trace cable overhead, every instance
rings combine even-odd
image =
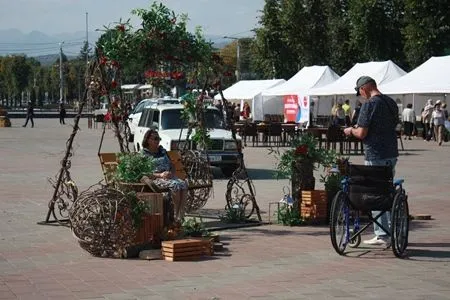
[[[58,42],[0,42],[0,45],[52,45],[54,44],[58,45]],[[68,43],[80,41],[83,41],[84,38],[77,38],[79,39],[68,40]]]

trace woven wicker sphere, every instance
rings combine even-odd
[[[121,257],[124,249],[132,244],[135,236],[135,231],[133,227],[131,216],[131,204],[122,192],[111,188],[104,187],[94,190],[88,190],[82,193],[74,203],[69,215],[73,234],[77,238],[80,245],[83,249],[95,256],[108,257]]]
[[[187,179],[190,186],[201,187],[189,190],[187,197],[185,210],[188,212],[194,211],[203,207],[206,203],[210,196],[212,188],[212,172],[209,164],[206,158],[202,155],[200,151],[187,151],[182,155],[183,163],[188,177]]]

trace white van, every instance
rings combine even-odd
[[[134,142],[134,136],[136,128],[138,125],[142,112],[144,108],[149,107],[153,104],[164,104],[162,103],[171,104],[176,104],[180,103],[180,100],[175,98],[168,97],[164,97],[162,98],[158,98],[144,99],[139,102],[130,113],[128,116],[128,118],[127,122],[129,126],[131,135],[130,136],[130,142]]]
[[[184,149],[185,145],[187,149],[197,149],[196,143],[191,140],[187,146],[186,141],[188,129],[186,122],[181,118],[183,107],[181,104],[154,104],[143,109],[138,125],[135,131],[134,145],[137,152],[142,149],[142,141],[145,134],[150,128],[157,129],[161,138],[160,144],[167,150],[171,150]],[[234,171],[238,166],[238,158],[242,150],[241,148],[242,144],[241,138],[237,135],[237,143],[233,140],[231,131],[225,129],[225,124],[222,116],[217,108],[210,106],[205,111],[205,119],[209,132],[211,143],[208,150],[208,155],[211,165],[219,167],[225,176],[231,176]],[[191,136],[196,132],[193,129]]]

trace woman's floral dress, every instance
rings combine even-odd
[[[154,173],[161,173],[167,171],[172,171],[171,163],[166,150],[160,145],[157,153],[152,153],[144,148],[142,152],[145,156],[153,157],[155,165]],[[187,190],[187,182],[173,175],[172,179],[167,179],[157,178],[152,181],[159,189],[168,189],[172,192],[176,192],[180,190]]]

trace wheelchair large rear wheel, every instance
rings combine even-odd
[[[332,244],[335,250],[338,254],[343,255],[347,245],[348,215],[346,216],[349,212],[349,203],[348,198],[346,193],[339,191],[334,198],[332,204],[331,208],[330,229],[330,235]]]
[[[391,214],[391,239],[392,249],[396,257],[401,258],[405,257],[405,251],[407,247],[408,243],[409,225],[409,210],[407,201],[407,197],[404,191],[400,191],[400,192],[396,194],[393,203]]]

